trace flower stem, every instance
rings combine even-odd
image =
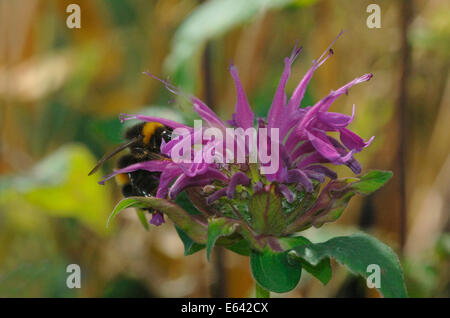
[[[255,283],[255,298],[270,298],[270,291],[267,290],[262,287],[256,282]]]

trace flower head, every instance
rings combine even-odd
[[[302,49],[295,47],[291,55],[285,59],[283,72],[274,96],[267,118],[255,118],[235,66],[231,65],[229,69],[235,85],[237,98],[234,113],[231,120],[224,122],[206,104],[196,97],[189,97],[194,109],[203,121],[196,127],[190,127],[162,118],[137,115],[121,115],[121,120],[137,119],[143,121],[155,121],[174,129],[171,141],[162,142],[160,150],[165,159],[140,162],[118,170],[104,178],[101,183],[117,174],[141,170],[160,173],[159,187],[156,194],[157,198],[173,200],[184,190],[193,190],[203,201],[200,205],[206,206],[207,216],[219,216],[228,218],[240,226],[243,237],[263,235],[285,236],[311,226],[319,226],[336,218],[334,201],[349,192],[355,179],[348,181],[335,180],[338,174],[332,169],[333,165],[345,165],[358,175],[361,171],[361,166],[353,156],[371,143],[373,137],[366,141],[348,128],[354,119],[355,105],[351,115],[328,111],[333,102],[355,85],[370,80],[373,74],[365,74],[334,90],[313,105],[304,108],[300,107],[308,85],[315,71],[333,55],[333,42],[318,59],[313,61],[312,65],[288,99],[285,90],[292,64]],[[164,221],[161,213],[155,213],[151,223],[158,225]],[[157,78],[173,93],[181,94],[173,85]],[[329,135],[328,132],[339,132],[339,140]],[[327,178],[332,180],[320,191]]]

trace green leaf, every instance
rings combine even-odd
[[[212,248],[214,247],[215,243],[219,237],[228,236],[234,233],[236,229],[237,225],[233,220],[226,218],[216,218],[209,220],[208,229],[208,234],[206,247],[207,249],[207,258],[209,261]]]
[[[280,245],[288,251],[288,258],[294,261],[300,262],[302,268],[321,281],[323,285],[326,285],[330,280],[332,276],[332,272],[330,260],[329,258],[325,258],[321,260],[318,264],[314,264],[314,259],[312,260],[310,259],[311,255],[306,253],[300,256],[297,252],[290,253],[291,250],[296,247],[312,244],[309,240],[304,237],[299,236],[297,237],[291,237],[283,238],[279,239]]]
[[[201,244],[206,243],[207,231],[207,226],[173,202],[168,200],[154,197],[130,197],[120,201],[113,210],[108,220],[108,224],[119,212],[128,207],[143,208],[150,208],[164,213],[192,239],[196,242]]]
[[[290,262],[288,258],[288,252],[274,252],[269,249],[265,249],[263,253],[252,251],[250,255],[250,265],[254,279],[264,288],[274,292],[281,293],[287,292],[295,288],[300,280],[302,267],[298,262]]]
[[[139,208],[145,208],[145,205],[133,198],[127,198],[120,201],[119,202],[114,208],[107,221],[106,227],[108,227],[111,221],[116,217],[118,213],[125,209],[130,207]]]
[[[306,260],[307,259],[300,258],[300,262],[302,266],[302,268],[318,279],[323,285],[327,285],[327,283],[331,280],[332,276],[332,272],[330,260],[329,258],[324,259],[316,265],[313,265]]]
[[[272,235],[276,236],[282,233],[285,226],[286,220],[285,216],[282,210],[282,201],[279,195],[274,192],[273,188],[269,191],[260,191],[254,194],[250,199],[248,209],[252,219],[252,228],[259,233]]]
[[[199,244],[194,241],[181,229],[177,226],[175,226],[177,232],[184,245],[184,255],[186,256],[191,255],[201,250],[207,246],[204,244]]]
[[[269,291],[265,289],[257,283],[255,283],[255,298],[270,298],[270,291]]]
[[[191,215],[197,215],[201,214],[196,208],[193,204],[189,198],[189,197],[186,192],[187,191],[183,191],[179,194],[178,194],[175,200],[176,203]]]
[[[243,239],[231,245],[226,247],[228,249],[240,255],[247,256],[249,256],[251,252],[251,249],[249,244],[247,240],[245,239]]]
[[[242,221],[236,221],[239,225],[238,230],[237,232],[246,240],[251,250],[255,250],[261,252],[263,252],[264,248],[266,244],[265,240],[261,236],[256,234],[248,225],[246,222]]]
[[[145,215],[146,212],[145,211],[140,209],[136,209],[136,213],[137,215],[139,220],[143,226],[148,232],[149,229],[149,223]]]
[[[367,195],[381,188],[384,184],[388,182],[393,175],[392,171],[371,170],[365,175],[359,178],[360,180],[352,184],[352,188],[361,194]]]
[[[385,297],[407,297],[406,287],[405,287],[401,265],[396,255],[391,248],[373,237],[364,233],[360,233],[345,237],[336,237],[325,242],[316,244],[300,245],[292,249],[298,256],[306,260],[311,264],[315,266],[319,265],[324,259],[331,257],[335,258],[338,262],[348,267],[351,272],[356,273],[366,278],[373,272],[367,272],[369,265],[374,264],[380,266],[381,272],[381,282],[379,290]]]

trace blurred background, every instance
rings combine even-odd
[[[115,166],[109,162],[95,176],[87,177],[87,173],[104,153],[122,141],[123,126],[118,119],[119,113],[142,113],[171,118],[189,123],[195,118],[190,106],[174,97],[158,82],[141,73],[146,71],[171,80],[175,85],[208,101],[211,107],[227,120],[233,111],[235,99],[233,83],[227,69],[231,59],[237,67],[253,108],[260,117],[266,114],[282,71],[284,57],[288,57],[297,40],[304,49],[293,66],[288,92],[292,91],[310,66],[313,59],[319,57],[341,30],[347,30],[333,47],[335,54],[314,75],[303,104],[307,106],[356,77],[370,72],[375,75],[371,81],[357,86],[334,103],[332,111],[350,113],[352,105],[356,104],[356,120],[350,128],[365,138],[377,136],[370,147],[356,156],[365,170],[375,168],[395,171],[388,185],[370,197],[353,199],[345,214],[334,224],[307,231],[305,235],[315,242],[361,230],[369,232],[394,248],[401,257],[410,297],[450,297],[450,264],[449,205],[450,199],[450,135],[448,125],[450,118],[450,2],[442,0],[393,1],[295,0],[151,0],[69,0],[0,0],[0,297],[207,297],[221,293],[229,298],[253,296],[253,283],[247,258],[228,251],[214,252],[212,263],[207,263],[204,250],[184,258],[182,243],[170,223],[145,230],[133,211],[125,211],[106,229],[106,222],[112,208],[122,197],[114,181],[102,187],[96,182]],[[349,274],[345,268],[333,263],[333,278],[326,287],[304,273],[299,286],[291,292],[274,297],[379,297],[378,292],[366,288],[364,280]],[[74,263],[81,266],[81,289],[66,288],[66,266]],[[81,7],[81,28],[68,29],[66,8],[73,2]],[[367,28],[367,5],[377,3],[381,9],[381,28]],[[351,170],[339,169],[339,176],[351,176]],[[213,284],[224,276],[227,284]]]

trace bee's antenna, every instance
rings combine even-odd
[[[131,145],[139,141],[143,137],[139,136],[123,143],[110,152],[106,154],[101,158],[93,169],[89,172],[88,176],[89,176],[96,172],[103,164],[105,162],[115,155]]]

